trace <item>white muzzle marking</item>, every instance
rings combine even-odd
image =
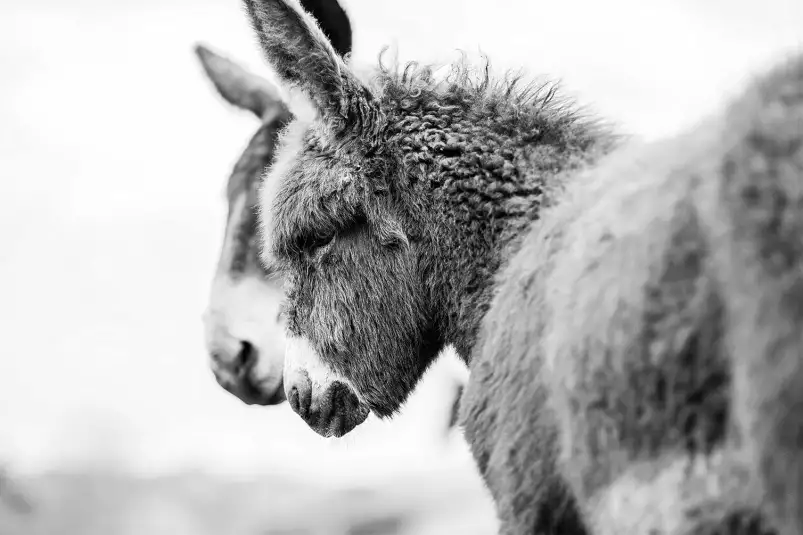
[[[296,377],[306,374],[310,381],[313,393],[324,391],[328,386],[337,381],[347,385],[360,401],[363,401],[358,392],[350,381],[336,372],[323,362],[311,344],[304,337],[287,337],[286,342],[284,369],[284,387],[287,396],[294,383]]]

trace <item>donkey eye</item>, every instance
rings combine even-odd
[[[316,252],[321,249],[325,248],[334,242],[335,238],[335,234],[325,237],[317,238],[311,248],[311,252]]]
[[[331,244],[335,238],[335,233],[329,234],[319,234],[302,237],[299,241],[298,245],[299,249],[306,252],[311,255]]]

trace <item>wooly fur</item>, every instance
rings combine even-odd
[[[480,468],[494,493],[506,533],[554,532],[633,533],[801,533],[801,446],[803,386],[801,371],[803,296],[803,58],[799,57],[766,76],[718,116],[676,139],[620,151],[592,168],[566,178],[501,275],[471,365],[471,378],[463,398],[462,422]],[[583,518],[584,528],[568,529],[576,510]]]
[[[336,55],[314,22],[289,0],[244,0],[266,55],[282,81],[307,97],[315,116],[290,123],[261,195],[261,219],[266,246],[262,258],[286,273],[288,333],[306,340],[322,362],[350,384],[361,401],[380,417],[397,412],[439,350],[451,343],[472,370],[461,408],[466,437],[497,505],[503,533],[798,534],[802,532],[803,342],[803,148],[803,56],[780,66],[717,117],[679,138],[645,147],[618,148],[619,140],[603,124],[585,117],[550,85],[517,85],[515,78],[494,82],[486,69],[477,76],[460,63],[444,81],[436,81],[427,67],[379,68],[371,82],[362,82]]]

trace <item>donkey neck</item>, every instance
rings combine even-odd
[[[479,84],[470,85],[464,76],[461,83],[429,88],[416,87],[414,93],[396,90],[402,94],[394,108],[401,111],[390,122],[392,131],[403,152],[403,160],[414,189],[429,200],[433,218],[428,224],[436,242],[427,267],[431,298],[438,308],[434,313],[441,343],[453,345],[463,360],[469,362],[482,320],[491,303],[496,275],[516,249],[519,239],[539,216],[542,207],[552,202],[553,193],[571,171],[585,166],[608,149],[613,138],[599,123],[581,119],[571,106],[558,102],[554,88],[546,86],[536,89],[527,87],[515,92],[515,82],[492,85],[487,78]]]

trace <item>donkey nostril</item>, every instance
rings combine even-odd
[[[235,360],[235,365],[238,370],[243,371],[248,371],[255,364],[256,358],[256,352],[252,344],[246,341],[242,341],[241,344],[240,350]]]
[[[239,380],[244,379],[257,363],[258,357],[258,350],[250,342],[244,341],[240,341],[228,351],[224,350],[212,351],[211,356],[217,370],[233,379]]]

